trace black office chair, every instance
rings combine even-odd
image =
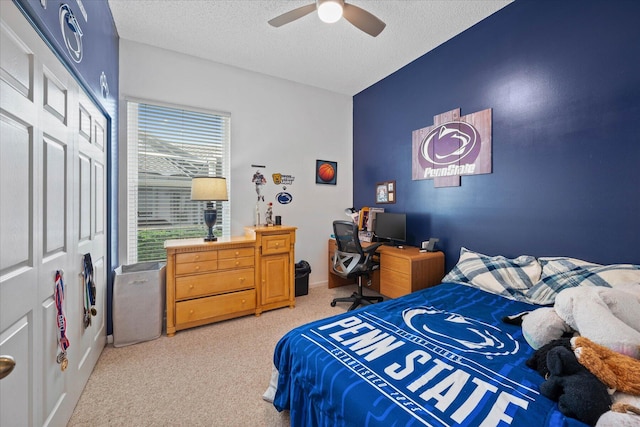
[[[377,296],[365,296],[362,292],[362,280],[364,276],[370,281],[373,271],[379,268],[379,263],[374,258],[374,254],[377,249],[383,243],[375,243],[363,249],[360,243],[357,224],[351,221],[344,221],[338,220],[333,222],[334,233],[337,245],[337,249],[334,254],[332,262],[332,269],[334,273],[344,278],[352,279],[357,276],[358,284],[358,291],[353,293],[350,297],[336,298],[330,303],[333,308],[337,302],[352,302],[349,311],[354,309],[363,303],[371,304],[375,302],[381,302],[384,298]]]

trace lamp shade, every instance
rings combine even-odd
[[[212,201],[227,201],[228,199],[226,179],[222,177],[192,177],[191,200]]]

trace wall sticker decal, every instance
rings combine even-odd
[[[487,109],[460,117],[460,108],[434,116],[434,125],[412,131],[412,180],[433,179],[435,187],[441,187],[460,186],[460,176],[492,173],[491,145],[492,125],[492,109]]]
[[[336,185],[337,179],[337,162],[332,161],[320,160],[316,160],[316,184],[325,184]]]
[[[83,33],[77,20],[70,7],[66,4],[61,4],[59,11],[59,15],[60,27],[64,43],[71,58],[74,62],[79,63],[82,61],[83,53],[82,39]]]
[[[275,199],[281,204],[288,204],[292,202],[293,198],[291,193],[287,192],[287,186],[291,186],[296,178],[292,175],[285,174],[279,173],[275,173],[271,175],[275,185],[282,185],[282,191],[276,194]]]

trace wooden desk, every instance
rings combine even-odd
[[[420,252],[418,248],[410,246],[405,246],[401,249],[383,244],[377,251],[380,255],[380,269],[374,272],[371,289],[391,298],[395,298],[421,289],[439,284],[444,276],[444,254],[440,252]],[[336,246],[334,238],[328,240],[328,287],[333,288],[357,282],[353,280],[344,279],[332,272],[332,259]],[[368,244],[363,242],[364,247]]]

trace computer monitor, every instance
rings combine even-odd
[[[375,217],[374,233],[378,239],[384,239],[389,240],[392,245],[398,245],[404,243],[406,240],[406,214],[402,213],[398,213],[378,212]]]

